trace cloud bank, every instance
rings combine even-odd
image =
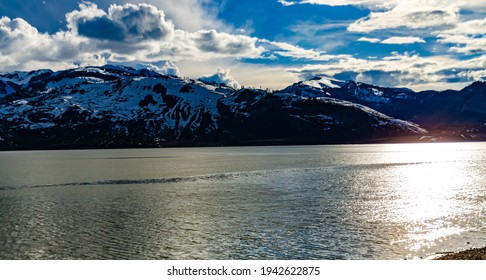
[[[191,32],[175,28],[174,24],[165,18],[164,12],[152,5],[140,4],[111,5],[108,11],[101,10],[96,4],[84,2],[79,5],[79,9],[66,14],[67,31],[59,31],[53,34],[42,33],[21,18],[12,19],[5,17],[0,18],[0,62],[4,70],[31,70],[41,66],[47,68],[59,69],[76,66],[104,64],[108,62],[131,62],[135,61],[150,62],[185,59],[206,60],[217,58],[258,58],[265,49],[256,46],[257,38],[241,35],[234,35],[214,30],[202,30]]]
[[[403,1],[399,0],[279,0],[281,4],[286,7],[303,4],[334,6],[344,6],[349,5],[369,10],[368,15],[352,21],[348,23],[346,29],[348,36],[356,35],[354,41],[358,44],[368,43],[404,47],[411,44],[417,44],[420,53],[403,51],[389,54],[383,53],[381,57],[375,56],[371,58],[343,57],[328,63],[310,63],[302,67],[289,68],[289,70],[303,78],[307,78],[319,73],[324,73],[344,78],[356,79],[365,82],[393,86],[408,86],[415,89],[434,88],[448,88],[455,84],[462,86],[469,81],[475,80],[486,79],[485,71],[486,53],[486,2],[462,0],[455,1],[437,0],[424,1],[420,0]]]
[[[206,0],[181,0],[176,2],[152,0],[117,0],[111,0],[112,5],[83,2],[65,14],[65,27],[55,32],[41,32],[32,24],[21,18],[10,18],[5,16],[0,18],[0,67],[2,71],[50,68],[55,70],[81,66],[113,63],[133,65],[140,64],[159,72],[174,75],[189,73],[196,77],[220,67],[217,73],[202,78],[239,87],[239,83],[225,69],[232,68],[234,77],[250,86],[284,85],[289,82],[322,74],[390,86],[407,86],[415,89],[426,88],[444,88],[453,85],[462,86],[465,82],[486,78],[486,3],[482,1],[457,1],[435,0],[426,1],[372,0],[276,0],[287,10],[300,4],[338,6],[353,5],[367,12],[366,16],[346,21],[324,22],[297,22],[286,29],[295,37],[277,37],[282,41],[275,41],[241,34],[232,26],[217,18],[219,6],[224,4]],[[362,46],[374,52],[370,55],[360,51]],[[180,70],[176,65],[183,65]]]

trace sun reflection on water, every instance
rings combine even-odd
[[[406,239],[398,242],[408,242],[407,246],[414,251],[418,251],[422,248],[433,246],[448,236],[461,233],[466,230],[457,223],[463,214],[464,208],[461,204],[465,202],[461,199],[471,182],[468,172],[468,153],[461,149],[461,144],[430,144],[396,145],[390,146],[387,160],[398,164],[389,175],[391,184],[387,187],[393,188],[394,198],[388,208],[388,219],[404,226],[407,232]]]

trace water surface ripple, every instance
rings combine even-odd
[[[448,144],[371,145],[160,149],[57,151],[0,152],[0,259],[395,259],[425,257],[439,251],[447,251],[486,244],[486,164],[486,143],[456,143]]]

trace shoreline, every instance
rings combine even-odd
[[[448,253],[433,258],[433,260],[486,260],[486,247],[481,247],[483,248],[473,248],[462,251],[450,253]]]

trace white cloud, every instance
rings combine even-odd
[[[221,59],[215,59],[208,61],[183,60],[177,61],[177,65],[181,70],[181,75],[188,77],[199,77],[214,72],[214,69],[220,68],[227,69],[231,68],[231,74],[238,82],[240,86],[260,88],[282,89],[293,83],[298,81],[299,77],[285,70],[288,67],[277,64],[276,65],[260,64],[252,64],[225,58]]]
[[[380,8],[386,7],[397,2],[392,0],[388,1],[382,0],[296,0],[292,1],[278,0],[281,4],[286,6],[298,4],[313,4],[333,6],[341,6],[350,5],[367,7]]]
[[[211,30],[201,30],[190,35],[191,39],[193,40],[196,47],[203,52],[220,54],[221,55],[233,55],[238,58],[243,57],[258,57],[265,50],[262,48],[256,47],[257,38],[253,38],[245,35],[229,35],[231,34],[217,32],[217,31],[213,29]]]
[[[356,41],[361,42],[377,43],[386,44],[405,44],[422,43],[426,43],[424,42],[426,41],[421,38],[417,37],[403,37],[397,36],[395,37],[391,37],[383,40],[376,38],[361,37]]]
[[[291,44],[280,42],[274,42],[267,40],[262,39],[258,41],[266,50],[271,52],[274,55],[278,55],[284,57],[289,57],[295,59],[302,59],[320,61],[325,61],[334,59],[338,58],[342,56],[348,56],[346,55],[329,55],[325,53],[327,52],[309,49],[305,49]]]
[[[482,80],[486,79],[486,69],[482,69],[484,70],[471,70],[463,71],[458,74],[458,76],[469,79],[470,80]]]
[[[177,66],[171,61],[166,61],[162,67],[152,66],[150,69],[166,75],[176,76],[180,76],[180,72]]]
[[[308,49],[305,49],[286,43],[271,42],[269,43],[275,47],[276,47],[274,53],[282,56],[296,58],[301,58],[318,60],[323,59],[321,58],[325,56],[324,52],[320,52]]]
[[[438,36],[440,43],[448,44],[452,44],[455,46],[450,47],[449,51],[459,53],[465,54],[486,53],[486,18],[483,19],[472,20],[460,23],[454,28],[440,32]]]
[[[451,34],[461,34],[480,35],[484,35],[486,32],[486,18],[482,18],[484,19],[469,20],[471,21],[462,22],[458,23],[456,27],[455,28],[444,31],[444,33]]]
[[[343,79],[343,76],[362,82],[384,86],[392,86],[407,87],[417,90],[429,89],[433,88],[438,89],[444,89],[454,87],[447,79],[453,79],[458,77],[454,70],[459,72],[466,71],[481,71],[486,63],[486,56],[481,64],[477,59],[473,61],[463,61],[447,56],[442,56],[422,57],[417,54],[403,53],[405,54],[394,53],[389,56],[378,59],[359,59],[352,57],[344,58],[324,64],[314,64],[301,67],[291,68],[286,70],[297,75],[302,79],[308,79],[318,75],[325,74],[329,76],[336,76]],[[461,87],[465,84],[457,84],[456,87]]]
[[[145,3],[150,4],[165,12],[167,18],[172,21],[177,29],[181,29],[190,32],[195,32],[204,29],[216,29],[220,31],[229,32],[233,31],[233,27],[218,19],[218,5],[215,1],[209,0],[182,0],[172,1],[150,0],[113,0],[110,2],[114,2],[120,5],[127,3],[138,4]]]
[[[441,37],[438,42],[445,43],[449,43],[456,44],[456,46],[450,48],[450,51],[463,54],[473,54],[482,53],[486,52],[486,37],[475,38],[473,37],[462,35],[446,35]]]
[[[141,4],[112,5],[106,12],[93,3],[85,2],[79,5],[79,9],[66,14],[67,26],[68,31],[59,31],[53,34],[42,33],[22,19],[12,19],[5,17],[0,19],[0,59],[2,70],[31,70],[38,67],[58,69],[72,67],[88,63],[99,64],[109,62],[120,63],[136,61],[150,63],[161,61],[186,59],[203,60],[225,57],[236,59],[245,58],[258,58],[265,49],[256,46],[257,38],[241,35],[234,35],[213,30],[201,30],[194,32],[177,29],[170,21],[166,20],[164,12],[151,5]]]
[[[362,37],[356,40],[359,42],[362,42],[377,43],[381,42],[381,39],[375,38]]]
[[[352,5],[370,9],[369,15],[353,22],[347,26],[347,30],[356,33],[378,34],[381,38],[384,34],[391,37],[381,41],[371,36],[360,37],[357,41],[374,43],[391,44],[425,43],[422,37],[435,38],[430,40],[432,45],[437,44],[449,45],[449,51],[453,53],[470,55],[486,52],[486,19],[484,15],[486,11],[486,2],[479,0],[459,0],[455,1],[441,0],[412,0],[408,1],[398,0],[294,0],[286,4],[302,4],[307,3],[334,6]],[[431,47],[430,50],[444,50],[444,47]]]
[[[176,76],[180,76],[180,72],[179,69],[174,62],[170,61],[160,61],[162,62],[154,63],[136,63],[136,65],[129,65],[135,68],[136,69],[146,69],[165,75]]]
[[[380,42],[383,44],[406,44],[421,43],[425,43],[425,42],[422,38],[416,37],[390,37]]]
[[[83,22],[91,20],[97,18],[102,17],[107,15],[103,10],[99,9],[97,5],[89,2],[84,2],[79,4],[79,10],[75,10],[67,14],[66,15],[66,20],[68,24],[68,28],[73,31],[77,32],[77,28],[78,22],[83,21]]]
[[[271,54],[269,58],[277,59],[277,55],[278,56],[289,58],[296,60],[324,61],[335,60],[340,58],[351,57],[347,54],[327,54],[327,52],[316,49],[306,49],[292,44],[281,42],[275,42],[264,39],[258,40],[258,45],[262,46],[267,52]]]
[[[295,2],[291,1],[282,0],[278,0],[278,2],[284,6],[290,6],[296,4]]]
[[[372,12],[367,17],[359,19],[359,20],[349,25],[348,30],[352,32],[369,33],[378,30],[405,28],[417,29],[434,27],[435,28],[445,28],[457,23],[459,18],[458,9],[453,7],[435,7],[426,5],[416,6],[412,5],[417,3],[404,2],[388,11]]]
[[[345,6],[347,5],[360,6],[375,10],[388,9],[395,7],[404,3],[410,3],[417,8],[418,8],[422,5],[436,6],[435,7],[452,5],[460,8],[469,9],[473,9],[477,10],[486,11],[486,3],[481,0],[458,0],[454,1],[444,0],[429,0],[425,1],[421,0],[409,0],[405,1],[401,0],[301,0],[285,1],[277,0],[280,2],[289,2],[286,4],[313,4],[333,6]]]
[[[22,19],[18,18],[12,20],[7,17],[0,18],[0,64],[4,70],[10,70],[47,68],[57,68],[74,67],[73,60],[75,56],[77,61],[95,60],[102,56],[98,54],[93,54],[79,53],[86,42],[82,39],[65,32],[59,32],[53,35],[38,32],[38,30]]]
[[[198,80],[199,80],[206,83],[218,84],[222,84],[233,88],[238,89],[240,88],[240,85],[236,79],[230,75],[230,69],[226,70],[222,68],[218,68],[218,72],[212,75],[208,75],[199,77]]]
[[[291,37],[285,38],[286,42],[295,45],[304,45],[319,46],[319,50],[314,51],[323,53],[321,50],[328,52],[336,51],[343,47],[348,46],[349,42],[355,40],[356,35],[346,32],[346,27],[353,21],[345,20],[337,20],[327,21],[323,23],[321,22],[316,22],[312,19],[304,21],[299,21],[287,28],[293,33]]]
[[[150,62],[164,60],[178,60],[182,58],[192,57],[193,59],[204,60],[221,57],[246,58],[252,58],[259,57],[264,50],[256,45],[257,39],[243,35],[234,35],[214,30],[199,30],[194,32],[178,29],[170,22],[165,19],[164,12],[151,5],[143,4],[136,5],[128,4],[122,6],[114,5],[110,6],[108,13],[101,16],[102,12],[96,12],[97,7],[93,4],[82,4],[79,11],[75,11],[67,15],[68,21],[73,33],[89,38],[96,48],[106,50],[113,53],[112,59],[120,62],[132,60],[140,60]],[[86,29],[79,29],[84,25],[88,25]],[[98,16],[92,16],[95,12]],[[73,21],[73,13],[76,17]]]
[[[348,30],[352,32],[367,33],[379,30],[402,28],[417,29],[429,28],[438,29],[448,29],[455,26],[461,22],[460,11],[466,9],[471,13],[478,13],[486,11],[486,2],[479,0],[459,0],[455,1],[441,0],[430,0],[426,1],[420,0],[333,0],[297,0],[295,1],[287,1],[287,4],[314,4],[336,6],[352,5],[367,8],[371,10],[370,14],[366,17],[360,19],[349,25]]]

